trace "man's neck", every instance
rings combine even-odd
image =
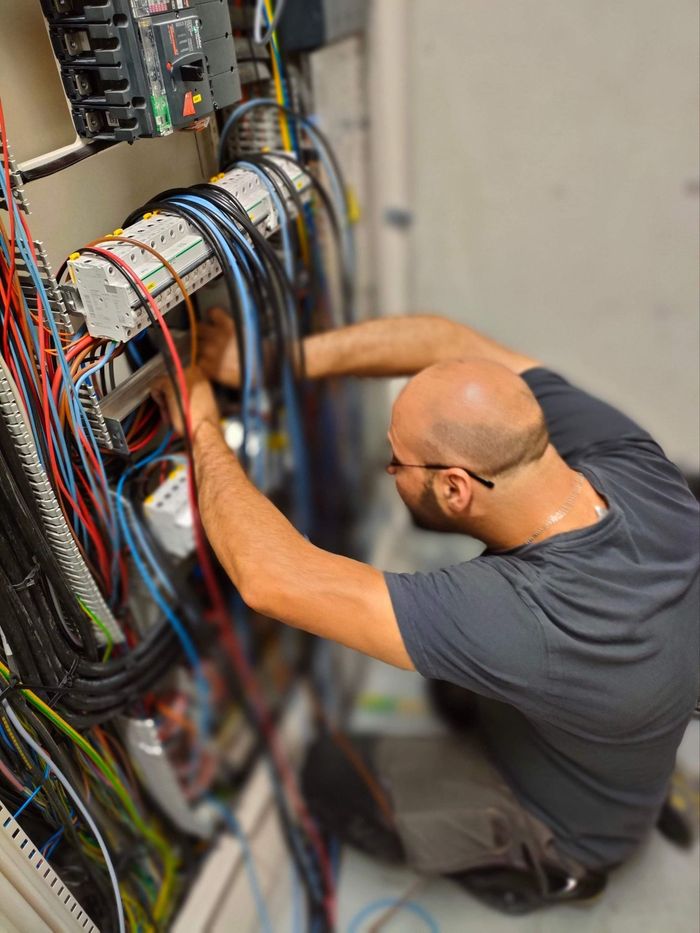
[[[585,527],[599,521],[596,506],[606,507],[605,501],[600,497],[589,483],[567,465],[550,444],[541,460],[520,471],[516,477],[504,480],[498,499],[493,508],[471,521],[468,533],[485,542],[490,550],[508,550],[533,541],[540,542],[563,532]]]

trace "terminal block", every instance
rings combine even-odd
[[[228,6],[220,0],[41,0],[76,130],[82,138],[120,141],[167,135],[175,129],[189,127],[216,110],[239,101],[241,92]]]
[[[81,255],[68,262],[71,284],[64,288],[71,309],[84,316],[87,329],[92,336],[126,342],[150,325],[149,318],[139,296],[112,263],[100,256]],[[221,270],[208,245],[197,230],[180,217],[163,213],[149,214],[140,221],[123,230],[123,236],[142,242],[157,250],[173,267],[183,280],[188,292],[192,293],[220,274]],[[102,247],[120,257],[142,279],[164,315],[182,301],[182,293],[166,268],[149,253],[134,246],[106,239]],[[245,169],[234,169],[219,177],[215,182],[233,195],[247,211],[249,217],[266,236],[279,229],[279,221],[269,192],[255,173]],[[288,176],[303,198],[308,196],[310,183],[304,170],[284,159],[278,159],[277,164]]]

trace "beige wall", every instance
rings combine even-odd
[[[164,139],[140,141],[131,146],[123,144],[91,158],[49,178],[30,183],[26,188],[31,211],[30,223],[34,238],[43,241],[55,268],[76,247],[117,227],[128,213],[151,196],[168,187],[192,184],[203,179],[194,134],[177,133]],[[0,0],[0,89],[11,148],[17,161],[27,160],[72,142],[75,135],[38,0]]]
[[[636,416],[683,466],[698,469],[698,10],[695,0],[617,0],[500,0],[445,0],[438,5],[426,0],[406,0],[401,5],[408,22],[410,62],[403,91],[410,107],[410,142],[407,150],[415,221],[411,237],[408,292],[415,307],[439,310],[468,321],[546,361]]]

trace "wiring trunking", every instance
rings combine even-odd
[[[237,101],[241,95],[228,6],[219,0],[41,0],[54,51],[78,136],[91,139],[124,140],[167,135]]]

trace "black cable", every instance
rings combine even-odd
[[[32,181],[47,177],[84,160],[100,152],[118,145],[120,141],[100,140],[95,140],[90,142],[84,142],[82,146],[64,155],[50,160],[32,169],[20,169],[19,174],[22,182],[26,184]]]
[[[161,676],[179,653],[178,644],[167,623],[155,627],[128,655],[105,664],[88,660],[76,654],[74,646],[68,644],[52,613],[48,609],[48,602],[43,600],[41,614],[29,618],[32,628],[41,622],[42,630],[34,629],[34,636],[43,656],[57,658],[63,673],[77,665],[73,688],[63,698],[62,707],[75,712],[81,708],[105,710],[124,705],[131,700],[140,685],[149,686],[157,676]],[[62,607],[75,605],[74,597],[66,589],[64,579],[44,538],[43,532],[19,496],[7,498],[7,494],[12,492],[11,476],[6,469],[7,457],[15,454],[11,448],[2,450],[6,457],[0,459],[0,505],[5,516],[5,527],[11,526],[13,546],[12,555],[4,551],[5,559],[28,553],[23,542],[22,528],[28,532],[34,558],[57,591]],[[3,602],[16,613],[22,601],[13,589]],[[21,645],[21,636],[14,628],[14,615],[8,612],[7,628],[14,641]],[[23,655],[22,660],[24,678],[37,675],[36,667]],[[75,616],[91,635],[92,629],[79,606]],[[42,581],[38,580],[33,594],[41,594]],[[15,528],[15,517],[22,514],[21,526]],[[2,447],[4,425],[0,424],[0,447]],[[47,688],[60,682],[57,676]]]

